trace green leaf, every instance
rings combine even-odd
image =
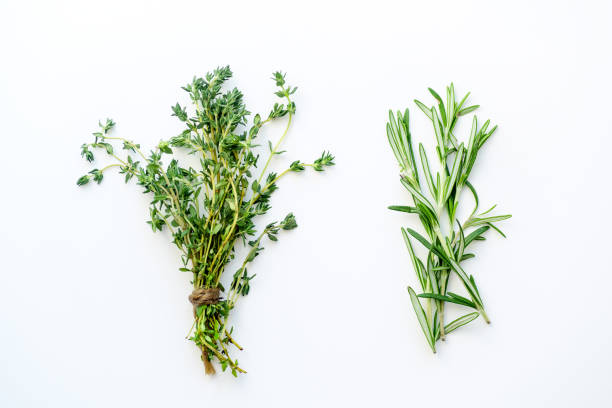
[[[98,184],[100,184],[103,179],[103,173],[101,170],[97,169],[93,169],[93,170],[89,172],[92,176],[93,180]]]
[[[477,210],[479,205],[479,201],[478,196],[475,189],[472,184],[468,181],[466,181],[465,184],[469,189],[472,193],[475,201],[475,206],[470,216],[470,218],[475,214]]]
[[[430,298],[438,300],[457,304],[470,307],[472,308],[476,308],[475,304],[464,298],[458,299],[448,296],[432,293],[422,293],[417,296],[423,298]]]
[[[461,164],[463,157],[463,150],[464,152],[463,144],[461,144],[456,154],[452,169],[451,175],[449,179],[447,179],[447,183],[445,185],[445,193],[443,202],[447,202],[455,186],[456,180],[457,182],[457,177],[461,169]]]
[[[496,125],[486,134],[480,139],[478,143],[478,147],[481,148],[484,143],[488,140],[496,130],[497,129],[497,125]]]
[[[475,307],[473,303],[468,299],[464,297],[459,295],[452,292],[447,292],[447,295],[452,298],[465,303],[467,306],[468,304],[473,305],[470,307]]]
[[[303,164],[301,164],[299,160],[292,162],[290,166],[290,170],[296,172],[304,171],[305,167]]]
[[[512,217],[510,214],[502,215],[501,215],[482,218],[473,218],[465,225],[474,227],[480,225],[486,224],[488,225],[494,222],[502,221],[508,219]]]
[[[431,109],[427,108],[427,106],[415,99],[414,101],[417,106],[423,111],[430,120],[432,120],[432,113]]]
[[[421,272],[422,272],[420,259],[416,256],[410,240],[405,230],[402,227],[402,233],[407,249],[408,249],[415,273],[416,273],[422,287],[425,287],[425,282]]]
[[[431,252],[431,250],[429,256],[428,254],[427,263],[427,271],[431,288],[432,288],[435,294],[439,294],[439,286],[437,278],[433,268]]]
[[[452,83],[451,84],[447,89],[447,104],[446,109],[447,107],[446,115],[449,120],[450,121],[455,108],[455,102],[454,87]]]
[[[416,267],[415,272],[416,274],[422,289],[423,289],[424,291],[427,286],[427,272],[425,266],[424,266],[422,261],[417,257],[415,257],[416,263]]]
[[[449,323],[450,324],[445,325],[445,333],[447,334],[455,330],[460,327],[465,325],[474,320],[479,316],[479,312],[474,312],[467,314],[456,319]]]
[[[437,143],[438,154],[440,158],[444,157],[446,154],[446,144],[444,138],[444,136],[437,113],[436,109],[434,107],[432,110],[432,120]]]
[[[465,239],[465,247],[466,247],[474,240],[478,237],[479,237],[491,227],[487,226],[483,226],[470,233]]]
[[[444,260],[448,262],[449,258],[441,251],[437,248],[433,246],[430,242],[413,229],[406,227],[407,228],[402,228],[403,231],[404,229],[420,242],[428,249],[434,253],[435,255]]]
[[[335,159],[333,155],[332,156],[330,152],[324,151],[323,152],[320,158],[316,159],[313,164],[313,168],[317,171],[323,171],[325,167],[329,167],[335,165],[334,160]]]
[[[457,106],[456,108],[457,110],[461,110],[463,105],[469,96],[470,94],[470,92],[468,92],[460,102]]]
[[[434,209],[433,205],[421,194],[421,192],[416,190],[405,178],[406,177],[402,177],[401,182],[404,186],[415,198],[417,200],[428,208],[434,213],[436,212]]]
[[[472,285],[475,291],[479,299],[480,297],[479,292],[474,279],[473,275],[470,275],[469,278]]]
[[[115,125],[115,122],[111,119],[109,118],[108,117],[103,125],[100,121],[99,124],[100,128],[102,129],[105,134],[109,132]]]
[[[290,230],[296,228],[298,225],[296,221],[295,216],[291,213],[289,213],[282,222],[281,224],[281,228],[285,230]]]
[[[81,156],[85,158],[89,163],[93,162],[94,158],[93,151],[92,153],[89,149],[89,145],[85,144],[84,143],[81,147]]]
[[[418,321],[429,344],[431,348],[434,353],[436,352],[435,347],[435,342],[433,337],[431,328],[430,328],[424,311],[414,291],[410,286],[407,289],[409,293],[412,305],[417,317]]]
[[[181,121],[185,122],[186,121],[188,117],[186,112],[184,108],[182,108],[177,102],[177,104],[171,107],[173,114],[172,116],[174,116],[178,117]]]
[[[489,226],[499,233],[503,238],[506,238],[506,236],[499,228],[494,225],[489,223],[490,224],[486,224]]]
[[[223,225],[221,223],[217,222],[218,223],[215,223],[210,232],[212,236],[218,233],[221,229]]]
[[[490,212],[495,208],[496,208],[497,204],[493,205],[492,207],[480,214],[478,215],[481,216],[482,216]]]
[[[433,197],[437,197],[438,196],[436,188],[434,184],[432,176],[430,170],[428,159],[424,147],[420,142],[419,147],[419,151],[421,162],[424,172],[427,184]]]
[[[405,206],[393,205],[392,206],[388,206],[388,209],[396,211],[404,212],[409,213],[419,213],[418,209],[414,207],[409,206]]]
[[[277,71],[273,73],[273,76],[272,78],[275,82],[277,87],[278,86],[284,86],[285,84],[285,74],[279,71]]]
[[[474,111],[479,108],[479,105],[472,105],[474,106],[467,107],[457,112],[457,116],[462,116]]]
[[[439,103],[442,103],[442,99],[441,98],[432,88],[428,88],[429,91]]]
[[[161,152],[168,154],[172,154],[172,150],[169,146],[168,142],[164,141],[163,141],[159,143],[158,147]]]
[[[82,175],[77,181],[77,185],[80,186],[87,184],[90,180],[90,176],[88,175]]]
[[[468,259],[474,258],[475,256],[475,254],[471,253],[465,253],[462,257],[460,261],[462,262]]]
[[[441,101],[438,105],[438,109],[439,109],[441,119],[444,126],[445,128],[447,125],[447,114],[446,114],[444,105]]]
[[[479,295],[476,287],[473,278],[468,277],[464,270],[461,267],[454,259],[447,258],[447,261],[450,265],[453,270],[458,275],[466,289],[476,305],[476,301],[482,306],[482,301]]]
[[[457,259],[462,259],[465,248],[465,239],[463,230],[461,226],[461,223],[457,220],[458,227],[459,231],[459,245],[457,249],[456,258]]]

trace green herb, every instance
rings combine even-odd
[[[182,266],[179,270],[193,274],[194,295],[198,289],[210,289],[211,293],[204,291],[204,304],[193,303],[195,319],[190,338],[201,350],[207,373],[215,373],[211,361],[217,360],[224,371],[229,367],[233,375],[245,372],[229,352],[232,346],[242,349],[233,337],[233,328],[228,326],[229,315],[239,298],[248,294],[254,274],[249,273],[247,267],[262,251],[264,237],[277,242],[280,230],[290,230],[298,226],[292,213],[280,220],[271,223],[258,232],[253,219],[270,211],[270,197],[277,188],[277,180],[291,172],[300,172],[310,167],[319,172],[334,164],[334,157],[326,151],[311,164],[296,161],[279,174],[267,171],[272,158],[283,153],[279,148],[286,137],[297,107],[291,98],[297,88],[286,85],[284,73],[275,72],[272,78],[279,90],[275,94],[284,101],[275,103],[265,120],[258,114],[254,116],[251,124],[247,125],[248,112],[243,101],[243,94],[237,89],[222,92],[222,85],[233,75],[229,67],[217,68],[203,78],[196,78],[183,88],[190,95],[192,107],[189,111],[177,103],[172,108],[173,114],[185,125],[185,131],[169,140],[163,140],[147,155],[143,154],[139,145],[130,140],[108,135],[116,123],[108,119],[94,135],[94,141],[81,146],[81,155],[89,162],[95,161],[93,152],[96,148],[112,158],[115,162],[100,169],[95,169],[78,179],[77,184],[84,185],[91,181],[101,183],[107,170],[117,167],[125,177],[125,183],[133,178],[153,198],[149,209],[151,229],[156,231],[168,228],[181,254]],[[254,151],[256,138],[264,125],[281,118],[286,118],[286,128],[276,143],[268,142],[269,155],[257,177],[253,174],[260,157]],[[248,243],[250,249],[226,292],[220,281],[226,266],[234,257],[236,241]],[[199,168],[181,166],[173,154],[174,149],[182,149],[194,156]],[[225,292],[224,299],[208,294]],[[116,144],[122,148],[123,154],[119,153]]]
[[[452,83],[446,90],[446,104],[434,90],[429,89],[435,100],[435,105],[429,107],[415,99],[416,104],[432,122],[436,141],[436,150],[440,171],[433,174],[429,159],[422,143],[417,147],[421,166],[418,170],[412,138],[409,129],[409,111],[393,113],[389,111],[389,121],[386,128],[389,142],[401,169],[400,181],[413,198],[414,206],[389,206],[392,210],[416,214],[421,222],[425,236],[410,228],[402,228],[402,233],[418,280],[423,292],[417,295],[412,288],[407,288],[419,322],[431,349],[435,352],[435,344],[438,339],[444,340],[445,335],[481,316],[489,323],[482,299],[473,276],[466,273],[462,265],[463,261],[474,257],[474,253],[466,252],[473,241],[485,240],[484,233],[492,228],[506,237],[493,223],[510,218],[511,215],[490,215],[495,206],[478,214],[479,199],[475,189],[469,181],[471,171],[481,148],[496,130],[497,126],[490,127],[489,119],[479,127],[476,116],[473,117],[471,131],[466,145],[455,138],[454,129],[460,117],[476,110],[479,105],[465,106],[469,93],[458,103]],[[457,210],[464,187],[473,195],[475,205],[470,215],[462,222],[457,219]],[[444,306],[448,302],[475,310],[445,325]],[[448,291],[450,275],[456,276],[465,288],[468,298]],[[416,255],[412,238],[417,241],[428,251],[425,258]],[[422,305],[420,299],[426,299],[426,311]]]

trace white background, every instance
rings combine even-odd
[[[4,407],[212,406],[311,407],[315,406],[396,407],[452,404],[457,407],[610,406],[611,327],[610,208],[609,152],[612,147],[610,2],[583,1],[309,2],[130,2],[120,1],[2,2],[0,9],[1,228],[0,249],[0,405]],[[246,349],[237,356],[249,373],[236,379],[226,373],[206,378],[197,348],[184,338],[191,324],[189,275],[178,272],[179,258],[166,233],[152,234],[146,220],[148,199],[135,184],[124,185],[119,175],[109,173],[101,186],[76,187],[75,180],[91,168],[79,156],[79,145],[90,140],[99,118],[113,117],[117,135],[132,138],[148,148],[182,130],[168,107],[186,96],[179,86],[223,63],[230,64],[251,112],[266,112],[275,100],[271,71],[282,69],[297,90],[298,116],[286,142],[287,156],[274,164],[280,170],[292,159],[313,160],[325,148],[335,153],[337,166],[324,174],[299,174],[284,179],[273,199],[273,211],[260,225],[294,211],[300,227],[270,244],[249,270],[258,273],[249,296],[241,300],[233,315],[237,337]],[[477,115],[492,118],[500,129],[482,150],[472,177],[484,208],[496,203],[514,217],[503,224],[508,240],[491,234],[486,242],[476,244],[477,258],[464,264],[476,276],[493,325],[479,321],[454,332],[433,356],[420,331],[405,288],[417,283],[400,234],[400,226],[419,227],[416,218],[386,210],[389,204],[408,204],[384,130],[388,109],[411,108],[413,136],[431,145],[433,133],[412,101],[415,97],[431,103],[426,87],[442,90],[452,80],[459,94],[472,91],[471,102],[482,105]],[[270,127],[262,136],[277,139],[280,127]]]

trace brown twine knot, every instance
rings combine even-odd
[[[197,317],[197,309],[199,306],[216,304],[221,300],[219,288],[197,288],[199,289],[194,289],[188,298],[192,304],[194,317]],[[204,363],[206,375],[210,375],[215,374],[215,370],[210,360],[205,346],[201,346],[202,354],[202,359]]]
[[[203,305],[210,305],[218,303],[221,299],[220,294],[220,288],[199,288],[194,290],[189,296],[189,300],[193,306],[194,316],[196,316],[197,308]]]

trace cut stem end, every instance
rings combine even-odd
[[[216,372],[213,365],[209,359],[208,358],[207,353],[204,348],[203,350],[202,348],[202,360],[204,364],[205,370],[205,374],[208,375],[212,375],[216,374]]]
[[[490,319],[489,319],[487,314],[485,313],[483,309],[481,309],[480,312],[481,315],[487,324],[489,324],[491,323]]]

